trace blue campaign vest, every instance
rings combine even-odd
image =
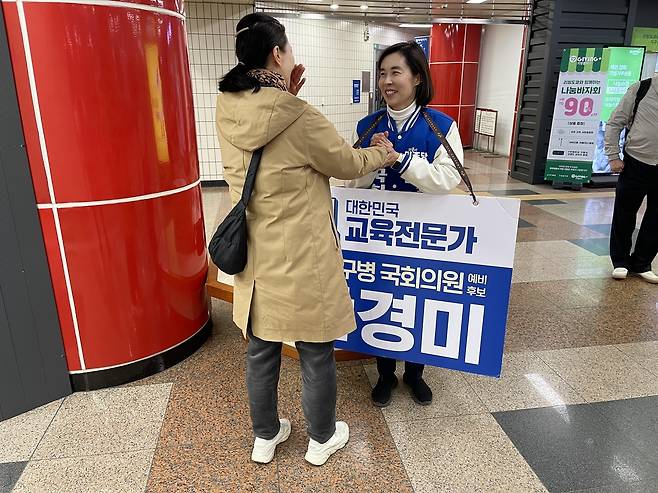
[[[409,151],[432,162],[437,151],[442,145],[421,113],[422,110],[426,111],[443,134],[447,136],[454,121],[448,116],[436,110],[419,107],[413,115],[401,129],[397,129],[395,121],[386,114],[387,110],[381,110],[362,119],[357,125],[357,132],[360,137],[380,115],[385,114],[383,118],[363,143],[361,147],[369,147],[372,135],[387,131],[389,132],[389,139],[393,144],[396,151],[402,153]],[[418,192],[417,188],[403,179],[400,173],[400,167],[396,166],[379,170],[371,188],[383,190]]]

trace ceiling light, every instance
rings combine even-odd
[[[399,25],[400,28],[419,28],[419,29],[423,28],[428,29],[432,28],[432,24],[418,24],[404,23]]]
[[[337,10],[339,9],[339,5],[334,3],[335,4],[331,4],[330,7],[331,10]]]
[[[467,0],[466,4],[467,3],[472,4],[479,4],[483,3],[488,0]]]
[[[326,18],[325,15],[318,13],[302,13],[300,16],[301,18],[306,19],[321,20]]]
[[[361,10],[367,10],[369,8],[367,4],[362,4],[360,7]]]

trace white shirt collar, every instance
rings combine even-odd
[[[417,104],[415,100],[407,108],[400,110],[395,110],[389,107],[387,109],[389,115],[395,122],[397,127],[401,128],[408,119],[413,115],[417,108]]]

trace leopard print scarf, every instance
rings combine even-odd
[[[288,90],[286,86],[284,77],[277,73],[264,69],[252,69],[247,72],[247,76],[251,77],[261,83],[262,86],[267,87],[272,87],[277,88],[283,91],[287,91]]]

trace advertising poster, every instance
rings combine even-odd
[[[650,53],[658,53],[658,28],[637,27],[633,29],[631,46],[641,46],[646,47],[646,51]]]
[[[576,48],[564,50],[561,65],[545,174],[545,179],[549,180],[580,184],[590,182],[593,173],[610,173],[610,166],[603,150],[604,146],[605,124],[630,85],[639,80],[644,58],[644,48],[619,47],[615,48]]]
[[[604,50],[604,60],[603,69],[607,75],[604,101],[597,136],[597,144],[593,164],[593,174],[605,174],[613,172],[604,151],[604,143],[606,123],[618,105],[630,86],[640,80],[645,53],[643,48],[616,47]],[[623,132],[619,148],[623,148],[625,137]]]
[[[563,52],[545,174],[545,179],[549,180],[583,184],[590,181],[595,153],[605,87],[606,75],[602,70],[603,60],[603,48],[573,48]]]

